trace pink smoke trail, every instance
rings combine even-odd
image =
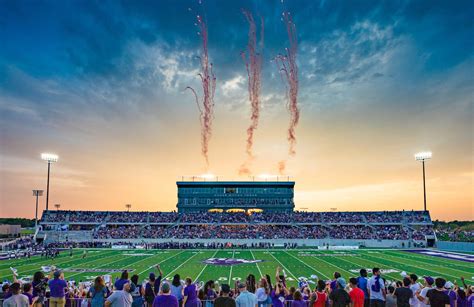
[[[283,55],[278,55],[275,59],[281,75],[285,79],[287,86],[288,108],[290,115],[290,121],[287,138],[289,142],[289,155],[293,157],[296,153],[295,147],[296,145],[296,132],[295,130],[298,124],[300,112],[297,101],[298,95],[298,88],[299,84],[298,77],[298,69],[296,61],[297,47],[297,42],[296,27],[289,12],[283,12],[283,20],[285,24],[290,44],[289,48],[285,48],[286,53]]]
[[[198,57],[200,61],[200,71],[199,75],[203,91],[200,99],[194,88],[189,86],[185,88],[191,90],[193,94],[200,113],[201,137],[201,152],[205,160],[207,170],[209,167],[209,158],[208,156],[209,142],[212,135],[212,125],[214,110],[214,97],[216,85],[216,78],[213,69],[213,64],[209,62],[208,49],[208,32],[207,25],[203,18],[199,15],[196,16],[197,22],[196,24],[199,29],[198,35],[200,35],[202,42],[201,51],[201,55]]]
[[[245,64],[247,73],[248,83],[248,89],[249,99],[251,103],[251,121],[250,125],[247,129],[247,138],[246,145],[247,161],[242,164],[239,171],[239,175],[250,175],[251,173],[249,166],[250,162],[253,158],[253,153],[254,133],[258,126],[260,113],[261,74],[262,64],[262,52],[264,40],[264,22],[262,17],[260,17],[260,40],[257,47],[257,28],[252,13],[246,10],[241,10],[249,24],[247,52],[241,52],[241,56]]]

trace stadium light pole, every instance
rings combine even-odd
[[[129,212],[132,205],[130,204],[126,204],[127,212]]]
[[[32,190],[33,192],[33,196],[37,197],[36,198],[36,202],[35,219],[35,229],[37,229],[38,219],[38,198],[43,195],[43,190]]]
[[[56,209],[57,212],[61,206],[62,205],[58,203],[54,205]]]
[[[58,155],[50,153],[42,153],[41,155],[41,159],[45,161],[47,161],[48,165],[47,182],[46,204],[46,210],[48,210],[49,206],[49,191],[50,173],[51,163],[59,161],[58,160]]]
[[[423,185],[424,205],[424,209],[425,213],[427,210],[426,197],[426,193],[425,174],[425,160],[428,160],[432,158],[432,152],[420,152],[415,154],[415,159],[416,161],[420,161],[422,162],[423,178]]]

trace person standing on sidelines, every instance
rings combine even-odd
[[[385,307],[385,301],[386,293],[384,281],[381,277],[381,273],[379,268],[376,267],[372,269],[372,277],[368,280],[367,287],[370,299],[370,307]]]

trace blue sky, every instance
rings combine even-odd
[[[291,12],[297,29],[300,82],[299,102],[302,112],[300,152],[291,171],[302,178],[303,190],[310,194],[321,191],[311,186],[317,185],[324,189],[350,189],[355,186],[386,182],[387,178],[371,178],[357,183],[356,178],[330,183],[315,181],[303,165],[314,157],[315,175],[331,171],[319,165],[337,163],[328,157],[336,151],[363,152],[370,146],[378,147],[369,155],[354,155],[356,170],[364,174],[375,157],[392,152],[402,155],[417,149],[415,145],[437,151],[445,157],[441,173],[445,176],[461,176],[463,184],[472,184],[472,179],[465,179],[466,172],[472,174],[473,30],[474,1],[246,1],[199,1],[183,0],[138,1],[21,1],[0,0],[0,127],[2,131],[2,179],[2,194],[23,193],[25,176],[39,177],[28,184],[42,184],[40,165],[35,164],[37,151],[54,150],[70,157],[70,165],[63,167],[64,190],[86,187],[107,180],[84,166],[91,157],[101,157],[109,170],[129,159],[128,155],[146,154],[129,149],[152,146],[160,160],[168,162],[181,145],[176,140],[190,139],[189,156],[175,162],[183,166],[170,169],[147,157],[147,167],[158,168],[164,177],[199,172],[203,166],[199,156],[199,136],[190,134],[197,126],[197,115],[191,97],[182,92],[187,85],[198,87],[197,71],[200,42],[195,24],[195,14],[205,14],[209,28],[209,52],[217,77],[215,138],[213,142],[215,172],[229,173],[242,162],[244,150],[245,125],[249,111],[246,90],[245,68],[239,54],[246,47],[248,27],[241,8],[263,16],[265,25],[264,59],[262,83],[262,119],[260,156],[285,151],[285,135],[278,127],[287,125],[284,87],[271,60],[287,46],[288,42],[281,16],[283,11]],[[218,149],[230,139],[237,141],[234,150],[243,154],[230,161],[223,161]],[[6,196],[4,203],[26,203],[30,198]],[[408,166],[400,166],[400,181],[406,180]],[[472,203],[472,197],[464,194],[463,205]],[[143,201],[148,209],[155,200]],[[398,172],[388,167],[382,173]],[[166,199],[174,197],[170,187]],[[125,144],[126,153],[118,154]],[[79,197],[92,192],[86,189]],[[269,153],[265,148],[277,148]]]

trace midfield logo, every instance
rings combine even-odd
[[[251,264],[263,262],[263,260],[256,260],[258,259],[252,260],[245,259],[229,258],[210,258],[208,259],[203,261],[204,264],[217,265],[230,265],[247,264]]]

